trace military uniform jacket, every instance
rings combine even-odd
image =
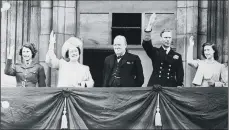
[[[120,70],[121,86],[124,87],[141,87],[144,81],[143,71],[141,62],[140,58],[136,55],[126,52],[125,54],[120,61],[121,62],[120,66]],[[114,54],[107,57],[106,58],[104,62],[103,79],[103,87],[107,87],[108,85],[108,83],[112,75],[112,72],[115,65],[115,60],[117,60],[116,55]]]
[[[38,84],[38,86],[41,87],[46,87],[45,78],[46,80],[46,78],[43,66],[38,63],[33,62],[28,66],[23,65],[25,64],[18,63],[14,65],[12,65],[12,60],[8,58],[5,69],[5,74],[8,75],[12,76],[16,76],[17,86],[18,87],[36,87],[37,82]]]
[[[172,50],[171,49],[167,55],[166,52],[162,47],[158,48],[154,47],[153,46],[150,39],[150,41],[145,41],[143,40],[142,46],[151,60],[152,61],[153,71],[149,80],[148,85],[148,86],[152,86],[156,84],[157,84],[168,87],[173,87],[182,86],[183,84],[184,71],[183,69],[182,58],[180,54]]]

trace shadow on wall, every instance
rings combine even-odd
[[[9,76],[5,74],[4,73],[5,64],[2,64],[1,67],[1,87],[16,87],[16,78],[13,76]]]

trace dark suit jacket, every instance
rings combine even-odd
[[[143,71],[141,62],[140,58],[136,55],[126,52],[125,54],[120,61],[121,63],[120,69],[121,85],[123,87],[141,87],[144,81]],[[108,87],[108,84],[112,74],[112,70],[113,70],[115,64],[114,64],[117,59],[115,54],[109,55],[111,56],[106,57],[104,64],[103,77],[103,87]]]
[[[183,69],[182,58],[180,54],[172,50],[171,49],[167,55],[162,47],[158,48],[154,47],[153,46],[150,39],[150,41],[144,41],[144,39],[142,45],[147,54],[152,61],[153,71],[151,75],[150,79],[148,83],[148,86],[152,86],[156,84],[157,84],[168,87],[173,87],[182,86],[183,84],[184,71]]]

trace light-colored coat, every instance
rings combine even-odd
[[[196,86],[203,87],[209,87],[208,82],[209,80],[213,80],[213,81],[218,83],[221,82],[221,76],[223,65],[216,61],[215,61],[211,63],[207,63],[207,60],[194,60],[189,64],[192,66],[198,69],[197,70],[197,71],[192,83],[196,85]],[[219,85],[216,85],[216,87],[219,87]]]
[[[58,78],[58,82],[57,87],[93,87],[94,83],[88,66],[84,65],[81,64],[77,62],[75,63],[67,62],[66,60],[62,59],[59,60],[54,53],[54,51],[53,50],[49,50],[46,55],[46,63],[52,68],[54,68],[59,69]],[[80,83],[81,85],[78,84]]]

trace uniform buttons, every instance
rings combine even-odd
[[[171,67],[171,65],[168,66]]]
[[[169,79],[169,77],[166,78]]]
[[[159,68],[162,69],[162,67]]]
[[[168,73],[167,73],[168,75],[170,74]]]
[[[163,65],[163,63],[160,64]]]
[[[158,72],[161,73],[161,71]]]
[[[168,69],[169,71],[171,70],[169,69]]]
[[[161,75],[158,76],[161,77]]]

